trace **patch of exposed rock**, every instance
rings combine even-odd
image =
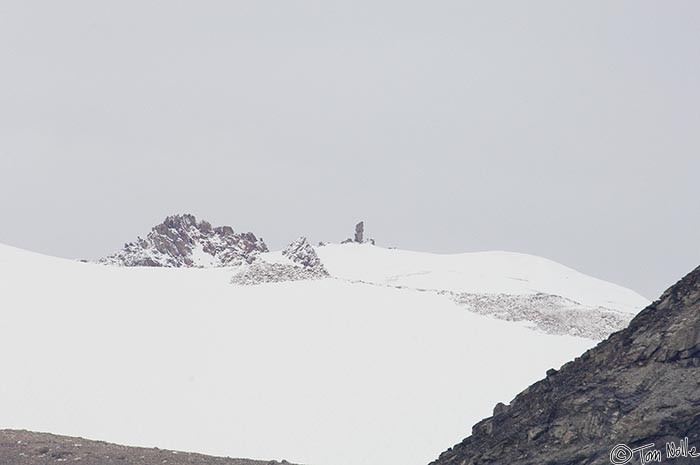
[[[485,294],[466,293],[437,289],[419,288],[360,280],[351,280],[349,282],[400,289],[408,289],[420,292],[427,292],[448,297],[455,303],[469,311],[507,321],[524,322],[531,329],[555,335],[568,335],[600,341],[606,338],[611,334],[624,328],[628,325],[634,315],[609,308],[587,306],[561,296],[546,293],[526,294],[483,293]]]
[[[323,265],[314,248],[309,243],[304,236],[291,243],[281,252],[291,263],[270,263],[260,259],[246,267],[232,278],[231,283],[241,285],[255,285],[260,284],[319,279],[329,277],[329,274]]]
[[[498,464],[521,465],[602,465],[611,463],[611,452],[619,443],[626,446],[615,448],[617,463],[641,464],[638,454],[630,454],[629,450],[650,444],[659,452],[663,462],[678,465],[697,463],[700,458],[685,456],[670,458],[666,456],[666,444],[672,442],[677,446],[686,436],[690,445],[700,449],[700,267],[690,273],[634,318],[626,329],[616,333],[558,371],[549,369],[546,378],[528,388],[511,401],[510,405],[497,404],[493,415],[474,426],[470,437],[443,453],[432,465],[477,465]]]
[[[256,261],[232,277],[231,283],[239,285],[257,285],[267,283],[276,283],[294,281],[313,280],[327,278],[328,274],[325,270],[321,270],[292,265],[276,263],[269,263],[262,261]]]
[[[135,242],[127,243],[119,252],[99,260],[99,263],[122,266],[181,267],[207,267],[230,266],[253,262],[258,253],[269,251],[262,239],[249,232],[237,233],[229,226],[213,227],[206,221],[198,222],[192,214],[168,216],[163,222],[153,228],[146,238],[139,237]]]
[[[599,341],[624,328],[628,325],[634,315],[607,308],[587,306],[561,296],[542,293],[523,295],[499,294],[481,294],[444,292],[451,297],[455,303],[475,313],[492,316],[499,319],[510,321],[527,321],[533,329],[537,329],[550,334],[579,336]]]
[[[285,461],[279,462],[217,457],[152,448],[131,447],[73,437],[59,436],[52,434],[13,430],[0,430],[0,463],[4,465],[54,465],[62,463],[76,463],[82,465],[248,465],[291,465]]]

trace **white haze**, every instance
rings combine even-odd
[[[357,220],[362,219],[381,244],[437,252],[509,250],[549,257],[653,297],[699,262],[700,137],[700,65],[698,59],[700,3],[693,1],[437,1],[179,1],[127,0],[116,2],[3,0],[0,11],[0,242],[71,258],[95,258],[111,252],[172,213],[189,211],[214,223],[257,232],[275,249],[304,233],[314,240],[343,240]]]

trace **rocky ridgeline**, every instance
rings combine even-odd
[[[269,461],[216,457],[199,454],[173,451],[155,448],[131,447],[73,437],[59,436],[51,434],[14,430],[0,430],[0,465],[53,465],[65,462],[83,465],[200,465],[292,465],[285,461]]]
[[[210,223],[203,221],[198,222],[192,214],[168,216],[164,222],[154,227],[145,239],[140,237],[134,242],[127,243],[122,250],[98,261],[104,264],[123,266],[180,267],[204,267],[231,266],[254,262],[257,253],[269,251],[262,238],[258,238],[252,233],[236,233],[230,226],[212,227]]]
[[[300,237],[285,248],[281,253],[290,263],[270,263],[263,260],[258,260],[248,266],[239,273],[233,276],[231,283],[241,285],[255,285],[259,284],[318,279],[329,277],[328,273],[314,249],[305,237]]]
[[[616,333],[560,370],[549,370],[546,377],[519,394],[509,405],[497,404],[493,416],[474,425],[471,436],[442,454],[432,465],[479,465],[498,464],[521,465],[571,465],[636,464],[643,463],[634,449],[652,444],[645,452],[661,459],[645,463],[667,462],[677,465],[697,464],[699,459],[677,447],[686,437],[690,447],[700,448],[700,266],[664,293],[661,298],[639,313],[626,329]],[[680,456],[667,457],[666,445],[671,443]]]

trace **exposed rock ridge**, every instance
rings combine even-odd
[[[699,459],[690,457],[666,458],[666,444],[672,441],[677,445],[684,438],[700,449],[700,267],[690,273],[634,318],[627,328],[614,334],[575,360],[564,365],[560,371],[549,370],[546,378],[524,390],[509,405],[497,404],[493,415],[474,426],[471,436],[442,454],[433,465],[484,465],[489,464],[532,465],[595,465],[610,464],[610,453],[619,443],[633,448],[653,443],[665,460],[675,465],[697,464]],[[637,453],[630,461],[617,463],[640,463]],[[628,450],[618,448],[617,453],[627,454]]]
[[[73,437],[61,436],[50,434],[16,430],[0,430],[0,462],[4,465],[51,465],[63,463],[77,463],[83,465],[231,465],[292,465],[285,461],[269,461],[216,457],[199,454],[173,451],[155,448],[131,447]]]
[[[121,251],[100,260],[99,263],[122,266],[185,267],[205,267],[230,266],[253,262],[258,253],[268,251],[267,247],[262,239],[249,232],[237,233],[229,226],[213,227],[206,221],[198,222],[192,214],[168,216],[161,224],[154,227],[145,238],[138,237],[135,242],[127,243]]]

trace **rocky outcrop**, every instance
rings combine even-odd
[[[353,243],[360,243],[358,244],[366,243],[370,243],[374,245],[375,243],[374,239],[370,239],[364,240],[364,223],[365,222],[361,221],[355,225],[355,231],[353,239],[349,238],[341,242],[342,244]]]
[[[323,265],[315,250],[304,236],[291,243],[281,252],[291,263],[270,263],[263,260],[259,260],[246,267],[231,279],[232,284],[249,285],[318,279],[329,277],[329,274]]]
[[[154,227],[146,238],[138,238],[135,242],[127,243],[122,250],[98,261],[104,264],[123,266],[180,267],[204,267],[231,266],[246,263],[252,263],[258,253],[269,251],[262,238],[258,238],[252,233],[237,233],[229,226],[213,227],[206,221],[198,222],[192,214],[168,216],[162,223]]]
[[[16,430],[0,430],[0,463],[4,465],[52,465],[64,462],[77,463],[83,465],[194,465],[292,465],[284,460],[280,462],[217,457],[153,448],[131,447],[73,437]]]
[[[304,236],[291,243],[282,251],[282,255],[286,257],[293,262],[307,268],[324,269],[323,265],[315,250]]]
[[[356,224],[355,229],[354,241],[358,243],[363,243],[364,241],[364,223],[365,222],[361,221],[360,222]]]
[[[697,464],[700,457],[692,457],[692,447],[698,447],[694,452],[700,456],[700,267],[668,290],[655,302],[638,314],[626,329],[620,331],[559,370],[548,370],[546,378],[527,388],[508,404],[497,404],[493,416],[474,425],[471,436],[442,454],[433,465],[477,465],[498,464],[521,465],[583,465],[641,463],[639,447],[651,458],[657,457],[676,465]],[[681,456],[667,457],[667,443],[671,450],[680,452]],[[690,446],[678,448],[685,438]]]

